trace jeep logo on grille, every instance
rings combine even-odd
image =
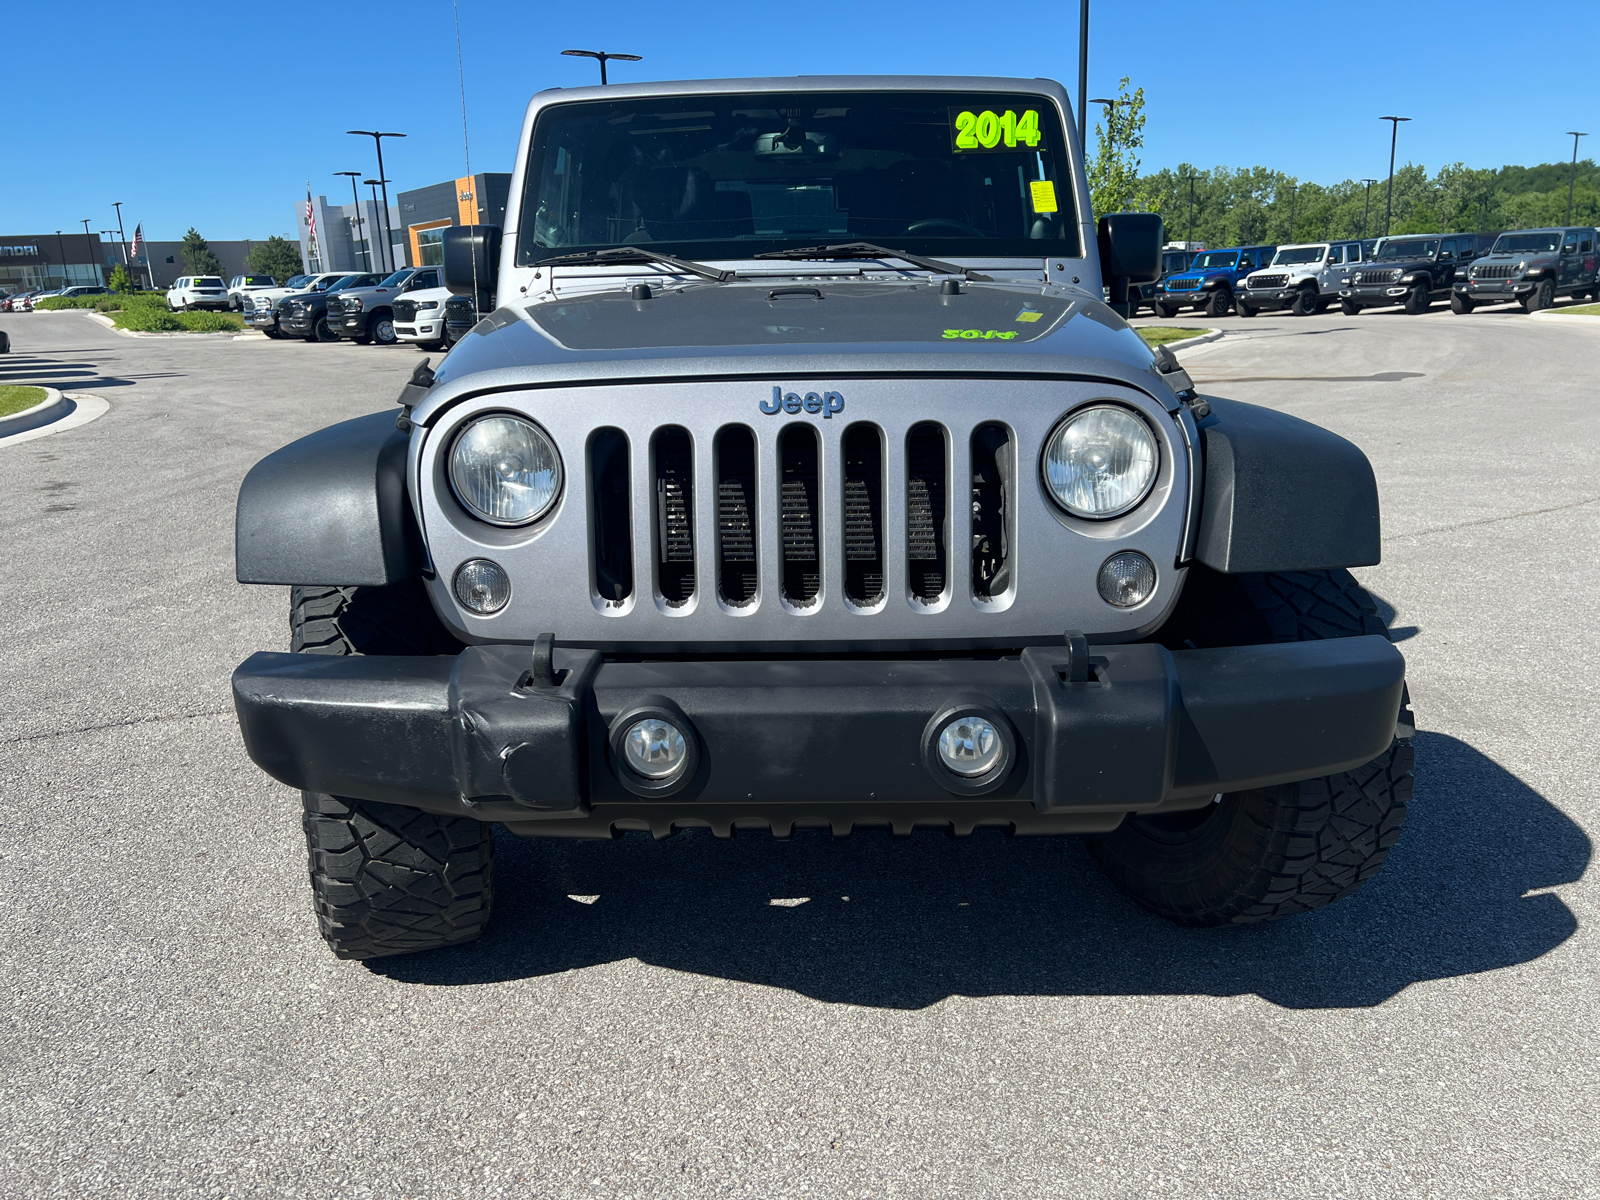
[[[771,400],[765,399],[759,402],[760,409],[764,414],[773,415],[781,411],[791,414],[798,414],[803,411],[810,414],[821,414],[825,420],[831,418],[833,414],[844,411],[845,402],[841,392],[829,391],[822,393],[808,392],[803,395],[794,392],[784,393],[781,387],[773,386]]]

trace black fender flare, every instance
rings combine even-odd
[[[1211,413],[1198,423],[1203,456],[1200,514],[1193,558],[1207,567],[1229,574],[1325,569],[1374,565],[1381,560],[1381,536],[1379,498],[1374,473],[1364,453],[1352,443],[1321,427],[1282,412],[1232,400],[1207,397]]]
[[[241,484],[236,511],[236,577],[240,583],[341,586],[383,586],[409,578],[421,572],[426,559],[406,488],[408,437],[398,429],[393,409],[329,426],[277,450],[254,465]]]

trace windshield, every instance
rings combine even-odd
[[[378,282],[380,277],[370,274],[360,274],[341,277],[326,290],[330,291],[375,286]]]
[[[689,259],[748,258],[760,252],[857,239],[930,256],[1034,257],[1079,254],[1073,192],[1057,110],[1045,96],[894,91],[877,93],[817,93],[693,96],[581,102],[552,108],[539,119],[529,160],[517,263],[524,266],[570,251],[639,244]]]
[[[384,287],[401,287],[415,272],[415,268],[405,268],[394,272],[382,280],[377,286]]]
[[[1199,254],[1191,265],[1193,269],[1225,269],[1234,267],[1238,259],[1238,251],[1214,251],[1206,253]]]
[[[1321,261],[1327,253],[1327,247],[1323,245],[1280,249],[1272,260],[1272,266],[1282,266],[1308,264]]]
[[[1379,260],[1389,260],[1419,258],[1432,258],[1437,252],[1439,245],[1439,239],[1404,239],[1386,241],[1374,256]]]
[[[1558,249],[1561,238],[1561,231],[1526,231],[1518,233],[1501,235],[1495,242],[1490,253],[1496,254],[1554,252]]]

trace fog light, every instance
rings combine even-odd
[[[473,559],[461,564],[454,576],[453,589],[458,601],[469,611],[478,615],[490,615],[503,609],[509,600],[511,592],[510,581],[503,568],[489,559]]]
[[[682,732],[669,722],[655,718],[647,718],[633,723],[624,735],[622,746],[627,765],[636,773],[651,780],[663,780],[671,778],[682,770],[687,760],[687,742]]]
[[[962,716],[955,719],[945,726],[938,739],[938,754],[943,765],[954,773],[965,778],[974,778],[992,771],[1004,757],[1005,746],[999,732],[991,722],[979,716]]]
[[[1155,568],[1147,557],[1135,551],[1123,551],[1107,559],[1099,570],[1097,581],[1099,593],[1106,602],[1118,607],[1129,608],[1143,603],[1154,591],[1156,580]]]

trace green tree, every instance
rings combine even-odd
[[[113,293],[122,294],[132,294],[136,289],[133,278],[124,265],[119,263],[114,268],[108,280],[108,287]]]
[[[194,227],[190,227],[184,237],[180,253],[186,272],[192,275],[221,275],[222,265],[204,238]]]
[[[1117,101],[1095,126],[1097,150],[1088,168],[1092,207],[1096,215],[1119,211],[1129,207],[1146,207],[1146,196],[1140,186],[1140,160],[1134,152],[1142,146],[1145,121],[1143,87],[1128,93],[1129,77],[1125,76],[1119,82]]]
[[[290,277],[304,273],[304,269],[298,244],[273,234],[265,241],[254,246],[249,253],[246,266],[250,273],[272,276],[280,286],[285,284]]]

